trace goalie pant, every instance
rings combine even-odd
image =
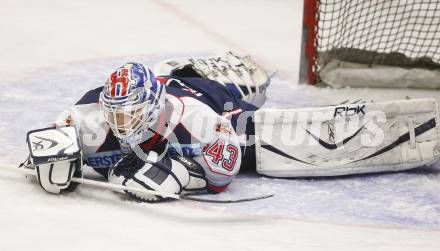
[[[255,169],[255,157],[254,148],[245,146],[246,135],[253,135],[252,114],[258,108],[241,99],[227,88],[216,82],[208,79],[196,78],[157,77],[160,82],[166,85],[166,106],[165,111],[159,118],[158,128],[151,129],[148,139],[132,149],[137,154],[147,154],[151,151],[156,152],[162,158],[172,158],[176,156],[183,156],[200,165],[204,171],[208,191],[215,192],[222,192],[231,182],[240,169]],[[83,161],[97,172],[108,178],[109,169],[123,156],[127,149],[120,144],[107,125],[99,108],[99,96],[102,86],[86,93],[76,104],[60,116],[57,125],[73,125],[77,128],[83,154]]]

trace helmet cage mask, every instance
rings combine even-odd
[[[106,121],[108,125],[118,139],[123,143],[127,143],[131,145],[136,143],[138,144],[144,141],[147,133],[154,125],[165,106],[165,95],[166,93],[164,85],[158,82],[152,72],[142,64],[130,62],[119,68],[111,74],[100,95],[99,102]]]
[[[142,137],[143,132],[154,126],[163,108],[164,98],[162,91],[164,91],[163,86],[160,86],[157,94],[146,88],[139,88],[126,97],[118,98],[109,97],[105,91],[101,92],[100,97],[100,103],[101,109],[104,113],[104,118],[116,137],[126,143],[139,143],[145,140]]]

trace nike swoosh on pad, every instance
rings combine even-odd
[[[316,140],[317,140],[320,145],[330,150],[333,150],[338,148],[338,145],[342,145],[345,144],[355,137],[365,126],[364,124],[363,126],[358,129],[354,134],[342,140],[342,142],[336,143],[335,144],[326,142],[318,137],[314,135],[309,131],[307,129],[303,129]]]

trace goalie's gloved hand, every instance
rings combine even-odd
[[[71,182],[73,175],[77,177],[81,176],[82,162],[82,155],[75,127],[66,126],[57,128],[53,127],[44,128],[30,131],[27,135],[27,141],[30,153],[28,161],[24,167],[34,169],[39,183],[44,190],[50,193],[58,194],[65,190],[73,190],[77,184]]]
[[[81,175],[81,171],[79,168],[80,164],[79,163],[80,160],[76,160],[74,161],[54,162],[52,163],[42,164],[35,166],[36,176],[41,187],[46,191],[50,193],[58,194],[62,191],[73,191],[79,183],[72,183],[71,181],[73,176],[80,177]]]
[[[126,156],[116,163],[109,173],[109,182],[135,188],[150,190],[161,191],[169,193],[180,194],[184,188],[189,184],[189,174],[185,167],[182,164],[167,157],[158,160],[158,155],[154,152],[150,152],[148,156],[148,161],[142,160],[133,153]],[[153,202],[162,201],[167,199],[160,196],[152,195],[145,193],[140,193],[125,191],[126,194],[138,200],[146,202]]]
[[[186,191],[196,191],[205,190],[207,186],[207,181],[205,175],[205,171],[202,166],[191,158],[186,156],[182,156],[177,154],[178,155],[172,156],[173,160],[177,161],[183,165],[188,171],[190,176],[190,180],[188,184],[184,189]]]

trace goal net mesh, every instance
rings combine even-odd
[[[316,27],[314,31],[316,35],[315,45],[316,53],[314,72],[319,72],[323,65],[334,59],[349,62],[370,65],[387,65],[405,67],[415,67],[431,69],[440,69],[440,0],[316,0]]]

